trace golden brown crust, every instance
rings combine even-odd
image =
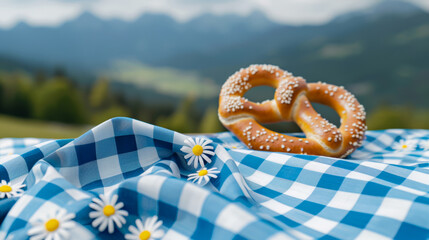
[[[340,157],[345,157],[362,144],[366,128],[364,109],[352,94],[340,87],[323,83],[315,83],[307,84],[303,78],[295,77],[275,66],[269,65],[252,65],[245,69],[242,69],[234,74],[225,82],[220,93],[218,114],[221,122],[243,142],[249,147],[257,150],[274,151]],[[295,121],[306,134],[306,138],[297,138],[277,133],[263,127],[259,123],[271,123],[283,121]],[[246,100],[243,96],[250,88],[261,85],[267,85],[276,88],[274,100],[256,103]],[[330,106],[340,115],[342,122],[340,129],[330,123],[314,110],[310,102],[316,102]]]

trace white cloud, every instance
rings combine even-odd
[[[1,0],[0,5],[0,27],[9,28],[22,21],[26,22],[32,25],[45,25],[52,26],[57,25],[66,20],[73,18],[83,10],[81,2],[64,2],[52,0],[17,1],[15,0]]]
[[[73,18],[85,10],[92,12],[102,18],[118,18],[126,20],[133,20],[143,13],[148,12],[166,13],[181,21],[185,21],[193,17],[201,14],[207,12],[218,14],[233,13],[245,15],[254,10],[261,10],[271,19],[278,22],[293,24],[311,24],[324,23],[339,14],[354,10],[363,9],[381,0],[267,0],[149,0],[18,0],[1,0],[0,13],[0,27],[11,27],[20,21],[24,21],[32,25],[43,25],[54,26]],[[408,0],[422,6],[429,10],[429,0]]]
[[[152,1],[130,0],[116,1],[118,0],[105,0],[92,2],[91,10],[101,16],[108,17],[114,16],[126,19],[134,19],[143,12],[159,12],[166,13],[175,17],[176,19],[184,21],[204,12],[209,12],[217,14],[232,13],[243,15],[247,14],[254,10],[260,10],[266,13],[272,19],[279,22],[299,24],[306,23],[317,23],[327,21],[337,14],[361,8],[367,7],[377,1],[377,0],[294,0],[243,0],[221,1],[205,0],[207,1],[195,0],[162,0]]]
[[[419,5],[426,10],[429,11],[429,1],[427,0],[412,0],[410,1]]]
[[[227,13],[236,13],[244,15],[250,12],[255,8],[254,4],[243,4],[244,0],[222,1],[203,1],[181,0],[154,0],[150,1],[132,0],[124,0],[120,1],[114,0],[98,0],[91,3],[89,8],[91,11],[99,16],[106,18],[113,17],[117,17],[122,19],[133,20],[145,12],[165,13],[172,16],[179,21],[185,21],[202,13],[209,12],[220,14]]]
[[[321,23],[328,21],[338,14],[365,8],[377,2],[377,0],[358,0],[360,1],[352,0],[287,0],[283,1],[271,0],[252,0],[256,4],[260,6],[260,9],[267,13],[270,18],[279,22],[290,23],[295,24],[310,23],[314,24]]]

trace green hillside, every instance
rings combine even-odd
[[[218,95],[220,87],[214,83],[211,79],[205,78],[195,72],[163,67],[154,68],[137,62],[121,60],[123,61],[117,61],[110,70],[101,73],[114,81],[133,85],[136,87],[153,91],[163,95],[168,95],[174,97],[181,97],[191,95],[200,98],[212,98]]]
[[[18,138],[25,137],[48,138],[62,139],[63,138],[75,138],[79,136],[91,128],[90,126],[79,126],[56,123],[33,120],[19,118],[2,115],[0,115],[0,138],[5,138],[14,137]]]

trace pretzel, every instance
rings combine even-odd
[[[329,156],[334,157],[346,157],[362,144],[366,129],[364,108],[353,95],[342,87],[319,82],[307,84],[303,77],[295,77],[290,73],[272,65],[252,65],[245,69],[242,69],[229,77],[222,87],[220,94],[218,116],[223,125],[232,132],[251,149],[270,151]],[[295,121],[305,134],[307,138],[299,138],[278,133],[263,127],[258,123],[272,123],[286,121]],[[243,96],[250,88],[265,85],[276,88],[274,99],[258,103],[247,100]],[[339,129],[315,111],[310,102],[315,102],[329,106],[335,110],[341,118],[341,125]]]

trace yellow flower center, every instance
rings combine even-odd
[[[103,214],[108,217],[114,214],[115,214],[115,208],[111,205],[106,205],[103,209]]]
[[[195,145],[192,149],[193,154],[197,156],[200,156],[203,152],[203,147],[199,145]]]
[[[47,231],[52,232],[58,229],[58,228],[60,224],[60,223],[56,218],[55,220],[54,218],[49,220],[45,223],[45,227]]]
[[[208,174],[208,171],[204,169],[202,171],[201,169],[198,173],[199,176],[204,176]]]
[[[11,187],[7,185],[2,185],[4,186],[0,186],[0,192],[11,192],[12,190],[12,188]]]
[[[151,234],[149,231],[145,230],[141,232],[139,236],[139,239],[142,240],[148,240],[150,238]]]
[[[403,144],[402,147],[402,149],[404,149],[408,147],[406,144]]]

